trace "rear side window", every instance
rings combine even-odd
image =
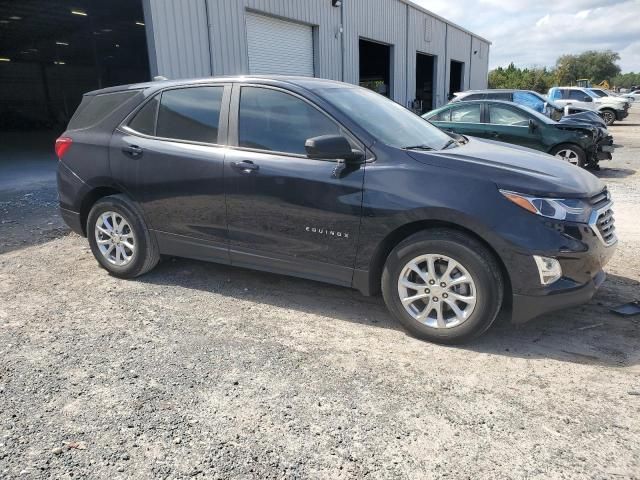
[[[513,97],[513,101],[518,104],[526,106],[543,114],[544,110],[544,101],[535,95],[528,92],[514,92]]]
[[[134,90],[91,96],[85,96],[69,123],[68,128],[70,130],[84,129],[92,126],[104,119],[123,103],[138,93],[138,91]]]
[[[467,105],[451,109],[451,122],[468,123],[480,123],[480,118],[481,104],[474,104],[472,105]]]
[[[158,112],[156,136],[165,138],[210,143],[218,143],[218,129],[224,86],[205,86],[163,91]]]
[[[427,119],[430,121],[441,122],[449,122],[451,117],[451,111],[450,109],[446,109]]]
[[[338,126],[325,115],[301,99],[283,92],[270,89],[255,87],[243,87],[241,91],[239,119],[239,145],[243,147],[302,155],[306,154],[305,142],[308,138],[331,134],[341,134]]]
[[[129,123],[128,126],[133,130],[140,133],[152,136],[155,135],[155,128],[156,118],[159,102],[159,96],[155,96],[143,106]]]

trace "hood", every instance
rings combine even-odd
[[[485,180],[490,179],[496,183],[498,187],[522,193],[549,197],[566,198],[585,198],[590,197],[602,191],[605,187],[598,178],[583,169],[546,154],[526,148],[493,141],[469,137],[468,142],[457,147],[441,151],[413,151],[407,152],[412,158],[422,163],[444,168],[459,170],[463,174],[476,176]]]
[[[598,99],[594,99],[596,103],[612,105],[616,105],[620,107],[621,108],[626,104],[627,104],[631,103],[626,99],[622,98],[611,97],[607,96],[608,97],[599,97]]]
[[[582,125],[594,126],[598,127],[602,127],[606,128],[606,124],[602,118],[597,114],[591,111],[584,111],[586,112],[577,113],[563,116],[558,123],[564,124],[568,124],[577,126]]]

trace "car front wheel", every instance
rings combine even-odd
[[[383,295],[388,308],[406,329],[416,337],[439,343],[461,343],[481,334],[491,326],[500,310],[504,293],[504,283],[500,269],[492,253],[483,245],[472,237],[454,230],[434,229],[417,233],[406,239],[393,249],[386,262],[382,277]]]
[[[550,153],[552,155],[562,160],[577,166],[582,167],[586,166],[586,154],[584,150],[576,145],[567,144],[563,144],[553,148]]]
[[[602,116],[607,126],[609,126],[613,125],[616,120],[616,115],[614,111],[610,110],[603,110],[602,112]]]

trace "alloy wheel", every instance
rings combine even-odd
[[[477,300],[476,286],[474,280],[466,268],[453,258],[444,255],[432,254],[418,256],[411,260],[402,268],[398,280],[398,292],[400,300],[406,311],[412,318],[430,327],[441,329],[455,327],[465,322],[474,311]]]
[[[609,111],[605,111],[602,115],[604,120],[607,125],[612,125],[615,120],[614,114],[613,113]]]
[[[100,252],[107,261],[112,264],[120,267],[129,264],[132,260],[136,252],[135,239],[132,228],[126,218],[117,212],[108,211],[101,214],[96,221],[95,230],[95,239]]]
[[[579,165],[579,157],[578,153],[573,150],[569,149],[563,149],[558,151],[555,156],[574,165]]]

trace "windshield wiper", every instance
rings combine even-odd
[[[423,150],[428,151],[433,150],[433,148],[427,145],[426,145],[422,144],[424,145],[406,146],[402,147],[403,150]]]
[[[443,151],[452,145],[457,144],[456,140],[452,139],[451,139],[446,142],[446,143],[442,148]]]

